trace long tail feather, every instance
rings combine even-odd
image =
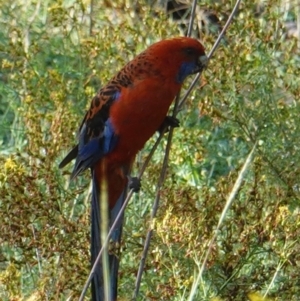
[[[101,197],[99,184],[95,178],[94,174],[92,171],[93,183],[92,195],[91,214],[91,264],[93,265],[97,257],[102,246],[101,241],[101,209],[100,202]],[[118,222],[110,238],[109,251],[109,257],[110,291],[111,295],[108,301],[113,301],[117,300],[118,277],[119,263],[119,255],[123,221],[123,215]],[[104,283],[102,262],[101,259],[92,281],[92,301],[104,301]],[[109,210],[109,228],[113,224],[122,206],[126,196],[126,191],[124,191],[119,198],[113,209]]]
[[[112,299],[113,301],[117,300],[118,278],[119,263],[120,251],[122,231],[123,225],[124,216],[123,214],[117,223],[113,232],[112,231],[111,240],[115,246],[112,254],[109,255],[110,270],[111,284]],[[112,225],[116,219],[117,216],[123,204],[127,194],[127,190],[125,189],[119,198],[113,209],[110,212],[110,222],[109,227],[111,228]]]
[[[101,221],[100,217],[100,213],[99,192],[100,194],[99,184],[94,177],[93,171],[92,170],[93,184],[92,190],[91,211],[91,265],[93,265],[96,259],[101,248],[101,240],[100,221]],[[99,263],[99,267],[97,268],[91,283],[92,291],[92,301],[99,301],[104,300],[103,274],[101,260]]]

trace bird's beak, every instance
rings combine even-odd
[[[195,72],[196,73],[201,72],[207,67],[208,63],[208,57],[206,55],[202,55],[201,57],[200,55],[198,62],[197,61],[197,66]]]

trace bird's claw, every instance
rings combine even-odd
[[[176,117],[170,116],[166,116],[161,126],[159,127],[158,132],[160,133],[164,132],[168,132],[170,129],[171,128],[179,127],[180,123],[178,119]]]
[[[135,192],[139,192],[139,191],[141,187],[141,182],[139,178],[137,177],[128,177],[128,185],[129,189],[132,189],[134,193]]]

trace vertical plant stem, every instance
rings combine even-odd
[[[100,207],[100,211],[101,221],[100,226],[101,240],[101,244],[106,247],[103,248],[102,260],[104,289],[104,293],[105,301],[110,301],[111,292],[110,289],[111,288],[110,283],[109,259],[108,252],[108,245],[106,239],[108,236],[109,219],[108,214],[108,186],[107,184],[105,160],[102,160],[101,166],[102,170],[102,175],[104,175],[101,180],[100,187],[101,196]]]

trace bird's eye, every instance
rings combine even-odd
[[[195,50],[193,48],[187,47],[189,48],[185,48],[185,53],[190,56],[191,54],[192,56],[195,52]]]

